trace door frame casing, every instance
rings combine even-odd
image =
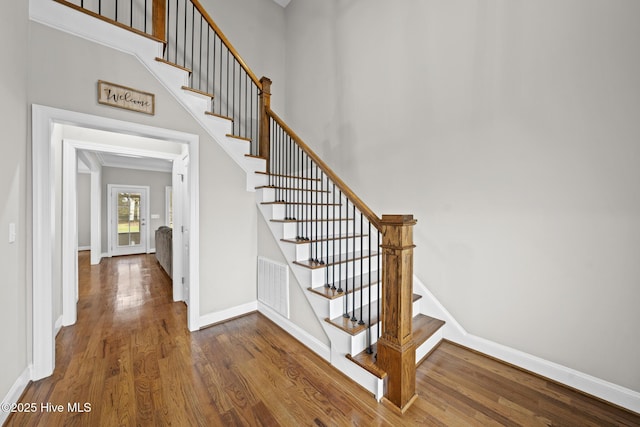
[[[191,256],[188,264],[192,291],[189,295],[187,321],[189,330],[194,331],[199,329],[199,213],[198,205],[199,197],[199,136],[182,132],[39,105],[32,104],[32,208],[33,213],[32,234],[32,286],[31,293],[32,311],[31,338],[32,342],[31,355],[31,379],[36,380],[52,375],[55,364],[55,342],[54,329],[55,323],[53,305],[54,264],[56,225],[55,218],[62,213],[56,211],[56,197],[65,195],[56,195],[55,181],[56,165],[54,159],[54,124],[71,125],[180,143],[187,146],[192,162],[192,167],[189,171],[190,212],[191,232]],[[63,248],[63,261],[69,257],[69,252],[77,254],[77,241],[67,238],[67,249]],[[63,273],[62,282],[64,288],[66,278]],[[63,228],[62,237],[68,234]]]
[[[148,186],[112,184],[107,184],[107,203],[108,253],[110,257],[125,254],[116,253],[113,247],[117,246],[117,242],[114,242],[113,227],[115,224],[112,223],[114,219],[113,214],[113,196],[112,191],[115,189],[122,189],[143,190],[144,196],[144,205],[141,214],[145,219],[144,230],[140,229],[140,233],[144,235],[144,244],[143,253],[150,254],[150,229],[149,225],[150,221],[150,187]]]

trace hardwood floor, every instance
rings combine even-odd
[[[171,302],[170,282],[152,255],[121,257],[103,260],[99,266],[89,267],[88,254],[82,254],[80,260],[80,294],[78,324],[62,329],[56,340],[56,368],[53,376],[29,385],[21,402],[37,404],[37,413],[14,414],[6,421],[8,426],[338,426],[506,425],[640,426],[640,416],[621,410],[449,343],[442,343],[418,369],[417,380],[419,398],[403,417],[378,403],[366,392],[261,315],[256,313],[190,334],[186,327],[186,306]],[[48,403],[63,405],[63,412],[47,412],[40,409]],[[67,405],[75,402],[90,412],[70,412]]]

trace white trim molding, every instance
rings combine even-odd
[[[254,312],[258,310],[258,304],[256,300],[248,303],[215,312],[209,313],[201,316],[199,320],[200,329],[222,322]]]
[[[65,124],[126,134],[143,136],[183,144],[192,160],[189,174],[190,210],[191,254],[189,266],[190,283],[195,292],[190,292],[188,304],[188,326],[191,331],[199,329],[199,215],[198,202],[199,196],[199,136],[182,132],[38,105],[33,104],[32,109],[32,132],[33,234],[32,289],[33,301],[32,314],[33,342],[32,379],[37,380],[53,374],[55,358],[55,329],[53,308],[54,260],[55,249],[54,242],[56,233],[66,234],[66,230],[56,230],[55,222],[60,213],[56,213],[56,192],[54,187],[56,167],[54,160],[54,135],[56,124]],[[77,240],[68,239],[71,254],[77,252]],[[106,146],[92,145],[94,149],[102,149],[109,151]],[[68,281],[63,281],[63,293],[65,287],[69,290]],[[73,269],[66,269],[70,279]]]
[[[32,376],[31,369],[29,365],[21,374],[16,380],[9,390],[6,395],[2,400],[2,405],[9,404],[13,404],[18,403],[21,396],[29,383]],[[0,410],[0,425],[4,425],[4,423],[10,414],[12,412],[8,411]]]

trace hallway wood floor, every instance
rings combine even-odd
[[[53,376],[29,385],[21,402],[38,404],[38,411],[33,414],[14,414],[6,421],[8,426],[339,426],[505,425],[640,426],[640,416],[621,410],[446,342],[441,345],[419,369],[417,383],[420,397],[403,417],[398,416],[260,314],[253,314],[190,334],[186,327],[186,308],[183,303],[172,303],[170,282],[152,255],[133,256],[104,259],[99,266],[89,266],[88,252],[80,255],[80,298],[77,324],[62,329],[56,340],[56,368]],[[67,405],[73,402],[90,404],[90,412],[69,412]],[[64,405],[62,413],[40,411],[41,404]]]

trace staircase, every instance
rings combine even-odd
[[[257,79],[197,0],[179,0],[166,3],[162,0],[154,0],[146,12],[150,16],[135,32],[147,38],[150,48],[133,52],[247,174],[247,191],[255,191],[258,207],[330,341],[330,363],[367,389],[379,400],[385,398],[401,411],[406,410],[415,397],[415,364],[421,362],[442,339],[444,322],[427,315],[421,303],[423,296],[413,290],[412,253],[412,228],[415,222],[411,216],[393,215],[378,217],[270,108],[270,82],[267,78]],[[129,27],[114,17],[106,17],[63,0],[54,1],[121,27]],[[133,24],[133,8],[127,19]],[[410,370],[400,363],[412,365]]]

